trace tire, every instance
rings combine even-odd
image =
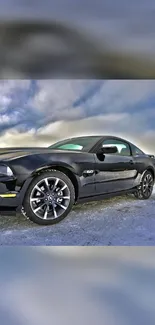
[[[153,190],[154,182],[154,178],[151,172],[150,171],[146,171],[143,176],[142,179],[141,183],[139,187],[135,192],[134,195],[137,199],[144,200],[149,199],[151,197]]]
[[[26,193],[23,204],[24,214],[32,221],[37,224],[42,225],[51,225],[59,222],[65,218],[70,212],[75,201],[75,190],[73,185],[70,179],[63,173],[59,171],[53,170],[49,170],[51,171],[46,171],[42,173],[38,176],[36,176],[30,185]]]

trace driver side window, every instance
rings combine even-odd
[[[117,153],[116,151],[115,155],[127,156],[131,156],[130,146],[128,145],[129,144],[120,140],[112,139],[108,139],[104,140],[104,141],[102,145],[102,147],[110,145],[108,146],[116,146],[117,148]]]

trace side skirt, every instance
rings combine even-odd
[[[109,199],[113,197],[126,195],[129,194],[133,194],[135,192],[136,188],[130,190],[124,191],[115,192],[111,193],[98,195],[89,197],[79,198],[75,204],[78,204],[90,202],[103,200],[109,198]]]

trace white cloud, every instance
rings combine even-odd
[[[14,94],[15,91],[18,90],[23,89],[21,90],[26,90],[29,88],[30,84],[30,80],[1,80],[0,83],[0,113],[4,111],[12,101],[11,95]]]
[[[146,102],[150,96],[154,95],[155,91],[155,80],[107,80],[103,85],[100,90],[101,91],[95,95],[89,102],[88,100],[88,105],[92,111],[95,109],[95,104],[97,108],[100,107],[100,110],[103,111],[109,112],[113,111],[118,112],[128,110],[129,114],[131,107],[135,107],[136,111],[136,105],[142,103]]]
[[[67,107],[71,105],[72,105],[73,101],[80,95],[80,90],[84,91],[83,90],[84,83],[80,80],[39,80],[38,82],[39,90],[38,92],[32,101],[33,106],[38,109],[43,111],[46,110],[50,112],[54,109],[61,109],[67,106]]]
[[[36,109],[42,112],[47,118],[47,119],[51,118],[56,119],[72,119],[85,116],[85,110],[81,107],[77,107],[75,108],[71,105],[81,96],[94,84],[95,80],[43,80],[38,82],[39,90],[34,97],[34,98],[30,100],[30,104]]]
[[[1,95],[0,98],[0,110],[4,110],[2,109],[5,108],[11,103],[11,98],[10,98],[5,95]]]
[[[5,115],[0,115],[0,125],[3,125],[5,123],[9,123],[10,119],[8,115],[4,114]]]

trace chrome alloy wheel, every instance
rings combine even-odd
[[[143,195],[146,197],[149,197],[152,192],[154,184],[153,176],[151,174],[147,174],[144,179],[143,181],[142,188]]]
[[[151,196],[153,189],[154,183],[154,179],[152,173],[148,172],[146,172],[143,177],[142,181],[140,185],[137,189],[137,190],[134,194],[136,198],[141,199],[147,199]]]
[[[68,207],[70,202],[71,197],[70,196],[70,192],[69,188],[66,183],[62,180],[58,178],[53,176],[54,177],[47,177],[39,181],[34,187],[31,192],[30,197],[30,205],[32,210],[35,215],[41,219],[46,220],[46,219],[50,220],[55,219],[60,217]]]

